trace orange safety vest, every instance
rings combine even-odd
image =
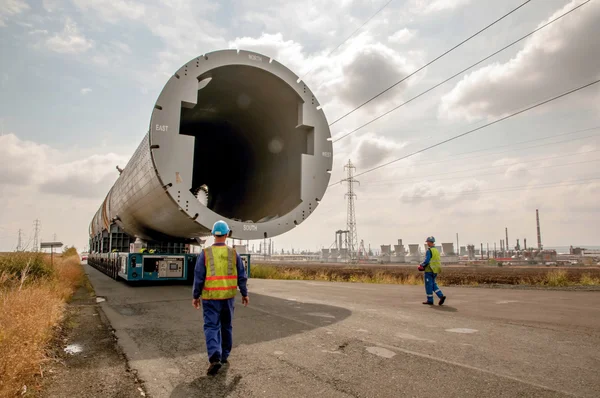
[[[237,293],[237,255],[234,249],[227,246],[212,246],[204,250],[206,271],[206,275],[204,287],[202,293],[202,300],[221,300],[233,298]]]

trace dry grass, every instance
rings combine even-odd
[[[600,269],[588,269],[574,268],[549,270],[541,267],[533,268],[482,267],[445,268],[436,280],[439,286],[459,285],[468,286],[482,286],[496,284],[530,285],[537,286],[561,287],[568,286],[600,286]],[[389,267],[385,268],[370,266],[336,266],[312,265],[304,266],[282,265],[253,265],[251,277],[263,279],[304,280],[362,283],[412,285],[423,285],[423,275],[415,269],[407,267]]]
[[[572,284],[567,275],[567,272],[563,270],[557,270],[555,271],[549,271],[546,275],[546,277],[542,284],[549,286],[556,287],[568,286]]]
[[[251,271],[251,277],[259,279],[298,280],[308,280],[338,282],[364,283],[379,284],[423,285],[423,279],[421,275],[396,275],[388,273],[384,271],[379,271],[372,274],[363,271],[359,268],[347,270],[342,273],[335,269],[325,270],[316,270],[307,268],[280,267],[269,265],[253,265]]]
[[[0,397],[14,396],[26,385],[30,385],[36,376],[42,373],[42,365],[46,358],[46,350],[63,318],[65,304],[82,280],[83,272],[80,265],[78,256],[56,257],[52,268],[48,257],[41,254],[25,253],[18,254],[2,256],[0,262]]]
[[[593,277],[589,274],[583,274],[580,279],[580,280],[579,284],[585,286],[596,286],[600,285],[600,277]]]

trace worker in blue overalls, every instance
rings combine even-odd
[[[428,248],[426,253],[426,257],[423,263],[419,264],[418,271],[424,271],[424,278],[427,300],[421,304],[430,305],[434,304],[433,292],[439,297],[439,306],[443,305],[446,299],[436,282],[437,275],[441,272],[441,259],[439,251],[435,247],[435,238],[431,236],[426,239],[426,244]]]
[[[234,249],[226,246],[226,240],[230,233],[230,229],[225,221],[216,221],[211,232],[214,237],[214,243],[211,247],[204,249],[198,257],[195,267],[193,290],[193,305],[196,309],[200,309],[200,296],[202,299],[202,303],[206,344],[209,361],[208,375],[216,375],[223,364],[227,364],[232,348],[233,335],[232,330],[232,322],[234,310],[234,303],[238,287],[241,293],[243,306],[247,306],[249,302],[247,287],[247,275],[241,258]]]

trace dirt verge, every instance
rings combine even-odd
[[[49,356],[54,359],[45,366],[39,391],[31,395],[38,397],[99,397],[138,398],[146,395],[140,382],[129,368],[125,357],[119,349],[112,330],[106,321],[101,309],[90,290],[90,284],[86,281],[83,287],[79,288],[68,305],[63,332],[56,340]]]

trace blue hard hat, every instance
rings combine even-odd
[[[431,236],[427,238],[426,241],[427,242],[435,243],[435,238],[432,236]]]
[[[224,221],[221,220],[214,223],[212,231],[212,235],[217,236],[223,236],[227,235],[230,231],[228,224]]]

